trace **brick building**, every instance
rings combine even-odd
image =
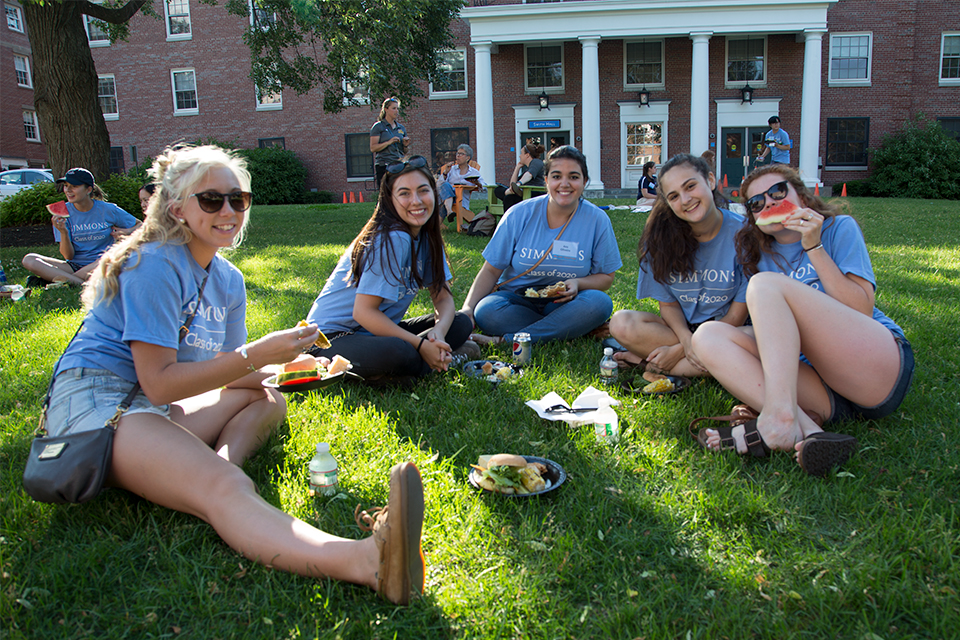
[[[635,189],[642,164],[651,159],[659,163],[679,152],[716,151],[719,173],[735,184],[750,169],[770,115],[778,115],[793,141],[791,160],[809,184],[826,184],[868,177],[868,149],[919,112],[960,133],[960,3],[935,3],[918,0],[671,0],[596,0],[536,3],[531,0],[475,0],[451,26],[458,47],[445,54],[453,87],[445,92],[426,87],[428,97],[404,109],[401,118],[413,139],[411,151],[441,162],[463,141],[473,146],[486,181],[506,180],[526,139],[580,146],[590,160],[591,189]],[[308,168],[307,187],[337,192],[373,189],[369,136],[382,96],[371,97],[371,105],[349,107],[339,114],[322,113],[320,92],[260,96],[249,77],[250,55],[240,36],[252,23],[195,0],[165,0],[162,21],[139,14],[132,19],[130,40],[111,45],[93,23],[87,26],[100,78],[101,102],[111,136],[113,167],[126,170],[174,141],[213,138],[246,147],[277,144],[295,152]],[[4,87],[11,62],[4,59]]]
[[[47,163],[47,154],[43,143],[33,99],[32,61],[30,45],[20,5],[15,2],[4,2],[5,30],[1,26],[0,51],[0,137],[0,170],[24,167],[44,167]]]

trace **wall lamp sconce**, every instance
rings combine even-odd
[[[640,106],[650,106],[650,94],[648,90],[644,86],[638,93],[638,95]]]
[[[753,94],[754,90],[748,83],[741,88],[741,104],[746,103],[752,104],[753,100]]]
[[[538,98],[539,104],[539,110],[541,111],[545,109],[549,110],[549,98],[545,91],[542,91]]]

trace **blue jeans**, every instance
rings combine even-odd
[[[533,342],[570,339],[583,336],[610,318],[613,306],[611,298],[604,292],[596,290],[580,291],[573,300],[560,304],[553,302],[549,299],[529,298],[516,293],[500,291],[494,292],[483,298],[474,311],[476,324],[488,335],[503,336],[506,341],[512,342],[514,334],[521,331],[529,333]]]
[[[441,203],[450,198],[455,198],[456,193],[455,188],[446,181],[439,182],[438,191],[439,198]],[[464,208],[469,209],[470,191],[465,191],[461,203]]]

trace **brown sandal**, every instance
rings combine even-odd
[[[738,453],[735,440],[731,432],[737,426],[744,426],[744,438],[748,451],[752,456],[760,458],[769,456],[771,450],[766,444],[758,430],[755,419],[736,425],[716,428],[721,438],[720,451],[732,450]],[[692,435],[701,447],[713,452],[707,445],[706,426],[694,432],[695,426],[700,420],[713,420],[722,421],[729,420],[733,416],[709,417],[698,418],[691,422],[689,429]]]

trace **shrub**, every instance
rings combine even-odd
[[[40,182],[7,197],[0,202],[0,226],[23,226],[37,224],[49,224],[51,216],[45,205],[64,200],[63,194],[59,192],[55,183],[47,182]]]
[[[247,159],[256,204],[294,204],[302,201],[305,189],[306,169],[293,152],[277,147],[266,147],[253,149],[241,149],[237,153]]]
[[[99,184],[106,196],[106,200],[115,204],[140,220],[143,217],[139,201],[138,191],[143,184],[141,178],[122,174],[112,174]]]
[[[334,195],[332,192],[324,191],[305,191],[301,196],[301,202],[305,204],[321,204],[332,203],[334,200]]]
[[[906,123],[901,131],[885,136],[877,149],[871,149],[872,161],[871,181],[874,195],[889,197],[901,197],[931,199],[960,199],[960,143],[950,135],[937,123],[929,120],[921,114]]]
[[[872,182],[869,178],[862,180],[852,180],[845,183],[836,183],[832,185],[832,196],[836,197],[841,196],[844,184],[847,184],[847,197],[868,197],[874,195]]]

